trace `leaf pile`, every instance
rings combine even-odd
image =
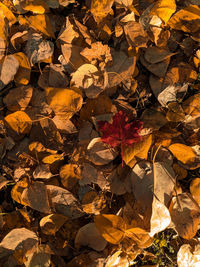
[[[150,266],[199,266],[200,182],[199,174],[200,162],[200,47],[200,1],[190,0],[149,0],[145,1],[133,0],[16,0],[1,0],[0,5],[0,205],[0,266],[68,266],[107,267]],[[163,263],[156,257],[162,254]],[[169,238],[165,241],[165,232]],[[158,247],[160,251],[154,253]]]

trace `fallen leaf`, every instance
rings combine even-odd
[[[176,10],[176,1],[174,0],[158,0],[153,6],[150,12],[150,15],[156,15],[163,20],[165,24],[166,24],[172,15]]]
[[[15,88],[9,91],[9,93],[4,97],[3,101],[4,103],[10,111],[14,112],[20,110],[25,110],[29,104],[33,94],[33,89],[32,87],[28,85],[29,86],[23,86]]]
[[[42,33],[48,37],[55,38],[55,36],[50,20],[48,15],[44,14],[40,14],[32,16],[34,15],[27,17],[29,16],[19,16],[19,23],[22,25],[30,27]]]
[[[32,126],[32,122],[29,116],[23,111],[17,111],[15,112],[10,114],[5,117],[4,120],[7,127],[12,130],[15,134],[20,135],[28,134],[30,131]]]
[[[100,23],[103,18],[106,17],[111,10],[111,8],[113,4],[114,0],[102,0],[104,1],[96,0],[92,0],[91,3],[91,12],[93,15],[97,23]]]
[[[93,214],[97,215],[100,214],[101,210],[103,210],[106,206],[106,200],[103,194],[98,195],[95,191],[89,191],[83,196],[82,201],[82,205],[84,212],[88,213],[89,214]]]
[[[143,136],[141,141],[132,145],[133,146],[123,146],[123,153],[122,151],[124,161],[128,166],[132,168],[135,164],[137,161],[137,159],[147,159],[148,154],[150,147],[152,143],[152,135],[146,135],[148,136]]]
[[[191,194],[198,204],[199,206],[200,204],[200,178],[196,178],[192,180],[190,184],[190,192]]]
[[[24,1],[21,1],[23,2],[19,4],[21,4],[21,8],[27,11],[30,11],[36,14],[43,14],[48,12],[49,11],[49,7],[47,3],[45,1],[41,0],[28,0]]]
[[[68,217],[72,219],[74,219],[82,217],[84,213],[83,212],[81,209],[81,206],[77,199],[74,197],[72,193],[67,190],[57,186],[51,185],[46,185],[50,201],[50,205],[51,204],[53,209],[59,214],[61,214]]]
[[[19,63],[17,59],[12,55],[10,55],[3,57],[0,61],[0,89],[2,89],[9,83],[13,80],[14,80],[14,77],[17,72],[19,68]]]
[[[194,248],[189,244],[183,244],[180,248],[177,254],[177,261],[178,267],[184,267],[191,266],[198,267],[198,266],[200,263],[200,257],[199,259],[200,251],[200,246],[198,243]]]
[[[107,244],[107,242],[101,235],[98,229],[95,224],[96,223],[89,223],[80,228],[76,235],[75,240],[75,247],[78,248],[85,246],[89,247],[97,251],[103,251]]]
[[[49,179],[54,175],[50,172],[50,168],[49,165],[41,164],[39,165],[35,168],[35,169],[33,173],[33,178],[36,179],[45,179],[45,180]]]
[[[175,13],[172,17],[168,22],[168,25],[173,29],[180,30],[186,32],[192,33],[196,32],[200,30],[200,8],[196,5],[190,5],[182,9]]]
[[[24,262],[25,266],[28,267],[28,266],[30,267],[39,266],[50,267],[52,262],[51,261],[51,255],[47,253],[34,251],[31,255],[29,254],[27,258],[28,258],[26,262]]]
[[[44,217],[40,220],[40,227],[43,233],[47,235],[55,235],[57,231],[61,228],[68,219],[67,217],[60,214],[51,214]]]
[[[77,88],[79,88],[83,90],[88,98],[96,98],[101,93],[105,90],[107,83],[106,85],[106,80],[103,74],[104,73],[99,72],[96,66],[95,66],[91,64],[84,64],[81,66],[73,73],[72,74],[71,84]]]
[[[168,149],[169,149],[176,158],[180,161],[185,164],[191,164],[195,161],[197,156],[194,150],[190,147],[183,144],[177,143],[170,145]]]
[[[4,12],[0,13],[0,26],[1,24],[0,33],[0,60],[2,59],[5,54],[5,53],[8,43],[7,39],[8,35],[8,25],[6,23],[5,18],[3,14],[3,13]]]
[[[192,196],[188,193],[183,193],[178,195],[172,199],[172,208],[170,212],[172,221],[174,223],[175,229],[180,236],[185,239],[192,239],[196,234],[200,220],[200,209],[196,202],[193,200]]]
[[[96,165],[104,165],[109,163],[115,159],[117,157],[118,153],[112,148],[111,148],[100,139],[102,138],[96,137],[98,138],[93,138],[89,144],[88,143],[87,151],[88,157],[91,162]]]
[[[15,23],[16,23],[17,20],[14,14],[13,13],[7,6],[0,2],[0,9],[2,12],[4,16],[8,21],[9,22],[9,26],[10,26]]]
[[[148,47],[145,51],[144,57],[149,63],[153,64],[161,62],[168,58],[169,58],[173,55],[175,54],[173,53],[172,53],[167,49],[157,47],[153,46],[155,47]]]
[[[15,228],[7,234],[1,242],[0,245],[0,258],[7,257],[13,253],[21,248],[23,249],[23,253],[24,253],[30,249],[38,243],[38,238],[36,234],[32,231],[29,230],[25,228]]]
[[[119,266],[120,263],[120,266],[124,267],[128,267],[129,266],[129,262],[127,258],[123,256],[123,252],[120,250],[116,252],[108,257],[107,260],[105,267],[115,267]]]
[[[16,74],[15,75],[14,80],[16,84],[23,85],[27,85],[29,83],[30,79],[31,71],[31,67],[29,61],[27,57],[24,53],[20,52],[12,55],[18,60],[19,64],[19,68]]]
[[[80,167],[78,165],[74,164],[64,164],[66,165],[62,166],[59,172],[60,178],[61,178],[61,182],[64,187],[69,190],[69,191],[73,189],[74,187],[78,182],[81,177],[80,174]]]
[[[124,237],[126,228],[126,225],[124,221],[121,217],[115,215],[109,214],[102,214],[100,215],[96,215],[94,218],[95,224],[97,228],[98,229],[105,240],[113,244],[117,244],[121,242]]]
[[[51,108],[54,110],[55,114],[65,118],[66,119],[70,119],[75,113],[81,109],[83,101],[82,95],[80,89],[73,87],[71,88],[46,88],[46,95],[47,101]]]
[[[22,200],[25,205],[30,207],[33,209],[43,213],[50,213],[51,211],[49,204],[49,202],[46,188],[44,183],[42,182],[33,182],[32,184],[24,189],[21,196]]]

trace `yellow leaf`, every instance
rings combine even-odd
[[[193,149],[190,147],[186,145],[178,143],[176,143],[171,145],[170,145],[168,149],[172,152],[173,155],[180,161],[185,164],[190,164],[194,163],[195,159],[197,156]]]
[[[143,248],[148,247],[150,246],[153,240],[154,239],[150,237],[148,232],[143,229],[138,227],[134,227],[134,228],[127,229],[126,232],[126,237],[128,237],[132,239],[138,246],[139,248]]]
[[[190,185],[190,191],[193,197],[196,201],[198,204],[199,206],[200,204],[200,178],[196,178],[193,180],[192,181]]]
[[[21,52],[13,54],[14,57],[18,60],[19,64],[19,68],[16,74],[15,75],[14,80],[17,84],[22,85],[26,85],[28,84],[30,79],[31,69],[30,63],[27,57],[24,53]]]
[[[192,33],[196,32],[200,30],[200,7],[199,7],[196,5],[190,5],[182,9],[173,15],[172,17],[168,22],[168,24],[172,29],[179,30]]]
[[[20,3],[22,8],[27,11],[30,11],[37,14],[43,14],[49,11],[49,7],[47,3],[42,0],[25,0],[27,1],[22,1],[22,3]]]
[[[137,162],[137,158],[142,159],[147,159],[148,153],[149,150],[152,143],[152,135],[146,135],[148,136],[143,136],[142,141],[139,142],[130,146],[123,146],[123,158],[124,162],[132,168],[135,164]]]
[[[2,3],[0,1],[0,9],[3,13],[5,17],[6,17],[8,21],[10,26],[15,23],[16,23],[17,19],[16,21],[16,18],[13,13],[9,10],[7,6],[6,6]]]
[[[110,214],[103,214],[99,215],[95,215],[94,219],[96,226],[100,232],[104,239],[113,244],[117,244],[121,242],[123,240],[125,233],[126,226],[125,222],[122,217]]]
[[[71,118],[75,113],[81,109],[83,101],[81,90],[73,87],[74,88],[46,88],[47,101],[51,108],[54,110],[55,114],[65,118],[66,120]]]
[[[160,0],[158,1],[157,1],[151,10],[150,15],[156,15],[166,23],[167,23],[171,16],[176,10],[176,4],[175,0]]]
[[[21,111],[17,111],[8,115],[4,118],[5,124],[10,128],[17,134],[19,135],[22,134],[28,134],[30,131],[32,126],[32,122],[30,118],[25,112]]]
[[[46,36],[50,37],[55,38],[55,37],[51,23],[49,18],[48,15],[42,14],[38,15],[29,16],[20,16],[18,17],[20,25],[26,25],[26,26],[34,28],[34,29],[39,31],[46,35]]]
[[[185,113],[192,116],[192,117],[199,116],[200,114],[200,94],[196,94],[190,97],[185,101],[184,101],[182,106]]]

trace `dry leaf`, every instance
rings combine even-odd
[[[196,248],[192,248],[190,244],[183,244],[180,248],[177,254],[177,261],[178,267],[190,267],[188,266],[194,267],[198,267],[200,264],[200,256],[199,258],[200,252],[200,245],[198,244],[194,247]]]
[[[15,75],[17,72],[19,68],[19,62],[13,55],[9,55],[4,57],[0,60],[0,89],[3,89],[7,84],[13,80]]]
[[[200,209],[197,204],[189,193],[183,193],[178,195],[172,199],[172,204],[173,204],[172,208],[170,212],[172,221],[175,225],[175,229],[182,238],[187,239],[192,239],[196,234],[200,220]]]
[[[0,258],[7,257],[21,248],[22,248],[23,252],[24,253],[30,249],[38,243],[38,238],[36,234],[32,231],[29,230],[25,228],[15,228],[7,234],[1,242],[0,245]]]
[[[16,23],[17,20],[15,16],[9,8],[1,2],[0,3],[0,9],[2,12],[4,16],[8,21],[9,22],[9,26],[10,26],[15,23]]]
[[[104,209],[106,206],[106,200],[103,194],[98,195],[95,191],[89,191],[83,196],[82,201],[82,205],[84,212],[88,213],[89,214],[93,214],[97,215],[101,213],[99,212]]]
[[[55,88],[49,87],[51,88],[46,88],[46,95],[47,101],[51,108],[54,110],[55,114],[65,118],[66,119],[70,119],[76,112],[80,110],[83,101],[82,96],[80,89],[74,87],[65,89],[63,88]]]
[[[93,15],[97,23],[99,23],[103,20],[102,19],[106,17],[111,10],[111,8],[113,4],[114,0],[92,0],[91,3],[91,12]]]
[[[107,83],[106,84],[106,79],[102,73],[98,71],[97,67],[91,64],[84,64],[76,70],[72,75],[71,84],[74,86],[83,90],[88,98],[94,98],[98,97],[99,94],[103,92],[106,87]]]
[[[46,187],[47,189],[50,201],[50,203],[57,213],[60,214],[67,216],[72,219],[75,219],[83,216],[83,213],[80,207],[81,207],[80,203],[78,201],[73,195],[72,193],[67,190],[57,186],[51,185],[47,185]]]
[[[14,78],[15,83],[21,85],[26,85],[28,84],[30,80],[31,68],[29,61],[27,57],[24,53],[21,52],[13,54],[14,57],[18,60],[19,64],[19,68]]]
[[[36,14],[43,14],[49,11],[49,7],[47,3],[45,1],[41,0],[26,0],[19,3],[21,4],[21,8],[26,11],[30,11]]]
[[[169,58],[173,55],[175,54],[173,53],[172,53],[167,49],[157,47],[153,46],[155,47],[148,47],[145,51],[144,57],[146,61],[147,61],[152,64],[158,63],[163,61],[168,58]]]
[[[177,143],[170,145],[168,149],[172,152],[173,155],[180,161],[185,164],[191,164],[195,162],[197,156],[194,150],[190,147],[183,144]]]
[[[71,191],[78,182],[81,177],[80,176],[80,167],[78,165],[74,164],[67,164],[63,166],[62,166],[59,173],[61,180],[62,185],[67,189]]]
[[[190,184],[190,191],[193,197],[196,201],[198,204],[199,206],[200,204],[200,178],[195,178],[195,180],[194,178]]]
[[[94,218],[95,223],[97,228],[100,232],[104,239],[113,244],[117,244],[121,242],[123,239],[125,234],[126,226],[124,220],[120,217],[115,215],[109,214],[102,214],[100,215],[96,215]]]
[[[47,253],[34,251],[33,253],[28,255],[28,258],[26,262],[24,262],[25,266],[27,267],[42,266],[46,267],[50,267],[52,263],[51,260],[51,255]]]
[[[59,232],[59,230],[68,219],[67,217],[59,214],[51,214],[44,217],[40,220],[40,227],[43,233],[47,235],[55,235],[58,230]]]
[[[32,126],[32,122],[30,118],[25,112],[21,111],[17,111],[15,112],[10,114],[5,117],[4,120],[7,127],[12,130],[15,134],[20,135],[28,134],[30,131]]]
[[[123,252],[120,250],[116,252],[107,258],[107,261],[105,267],[119,267],[117,266],[128,267],[130,265],[128,260],[127,257],[124,257]]]
[[[148,153],[149,150],[152,143],[152,135],[146,135],[148,136],[143,136],[142,140],[140,142],[136,143],[131,146],[123,146],[123,159],[126,164],[132,168],[135,164],[137,161],[137,159],[147,159]]]
[[[125,53],[121,51],[114,50],[112,54],[113,59],[113,63],[112,66],[105,68],[106,72],[107,72],[108,78],[107,86],[108,88],[116,86],[122,82],[124,82],[132,77],[133,73],[134,73],[136,61],[136,57],[127,57]]]
[[[124,26],[124,30],[125,32],[126,38],[130,46],[137,47],[145,47],[147,46],[148,36],[146,32],[140,23],[134,21],[130,21]]]
[[[95,224],[96,223],[89,223],[80,228],[76,235],[75,240],[75,247],[78,248],[85,246],[89,247],[97,251],[103,251],[107,244],[107,242],[101,235],[98,229]]]
[[[44,14],[39,14],[41,15],[27,16],[19,16],[19,23],[22,25],[30,27],[42,33],[48,37],[55,38],[55,34],[54,34],[52,26],[49,18],[48,15]]]
[[[88,157],[91,162],[96,165],[104,165],[109,163],[114,160],[117,156],[118,155],[117,151],[112,148],[108,147],[110,146],[101,141],[101,138],[97,137],[97,138],[92,139],[87,148],[88,153]]]
[[[21,110],[25,110],[29,104],[30,101],[32,97],[33,91],[33,90],[32,86],[28,86],[30,85],[26,86],[23,86],[15,88],[9,91],[9,93],[4,97],[3,101],[9,110],[13,112],[16,111]]]
[[[49,179],[54,175],[50,172],[50,168],[49,165],[41,164],[37,166],[33,173],[33,178],[36,179]]]
[[[150,15],[156,15],[163,20],[165,24],[166,24],[172,15],[176,10],[176,1],[174,0],[158,0],[153,6],[150,12]]]
[[[168,21],[168,25],[173,29],[180,30],[186,32],[192,33],[196,32],[200,30],[200,7],[199,7],[196,5],[190,5],[180,10],[172,16],[172,18]]]
[[[49,204],[49,202],[46,188],[44,183],[42,182],[35,182],[23,190],[21,198],[22,198],[23,203],[27,206],[31,207],[33,209],[43,213],[50,213],[51,211]]]
[[[0,15],[0,26],[1,24],[0,33],[0,60],[2,59],[5,54],[6,49],[8,44],[7,38],[8,32],[8,25],[6,23],[5,18],[3,14],[3,12],[1,12]]]

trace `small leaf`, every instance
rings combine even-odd
[[[190,164],[194,163],[195,160],[197,156],[194,150],[190,147],[183,144],[177,143],[176,143],[169,146],[169,149],[176,158],[180,161],[185,164]]]

